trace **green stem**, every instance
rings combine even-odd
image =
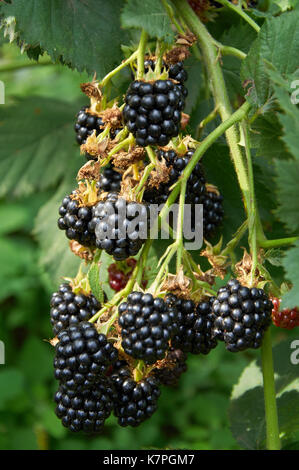
[[[146,32],[142,30],[139,44],[137,52],[137,80],[139,80],[143,78],[144,72],[144,61],[145,49],[148,36]]]
[[[136,60],[138,53],[138,51],[135,51],[129,58],[124,61],[117,67],[106,75],[102,80],[100,83],[100,86],[103,87],[110,81],[113,77],[114,76],[124,68],[135,60]]]
[[[178,220],[176,237],[177,249],[176,270],[178,274],[182,264],[183,249],[184,251],[183,242],[183,236],[184,214],[184,208],[186,191],[187,181],[183,181],[181,185],[180,191],[179,206]]]
[[[235,5],[229,1],[227,0],[217,0],[218,2],[234,11],[236,13],[244,19],[255,31],[259,32],[260,30],[260,28],[256,22],[248,15],[247,15],[241,7]]]
[[[221,53],[221,55],[225,56],[226,55],[237,57],[239,59],[243,60],[245,59],[247,55],[242,51],[236,48],[229,46],[224,45],[217,43],[218,46]]]
[[[239,228],[236,233],[233,239],[228,242],[225,248],[220,254],[223,256],[230,255],[228,254],[232,253],[246,232],[248,228],[248,221],[246,220]]]
[[[266,249],[274,248],[279,247],[285,245],[289,245],[294,244],[298,239],[299,241],[299,236],[295,237],[292,237],[279,239],[269,240],[259,240],[259,246]]]
[[[162,3],[171,21],[176,28],[179,33],[183,34],[184,32],[183,28],[181,26],[176,19],[172,7],[168,4],[167,0],[161,0]]]
[[[215,106],[219,111],[222,121],[228,120],[232,114],[232,110],[225,84],[224,78],[218,58],[218,53],[217,48],[212,37],[188,4],[186,0],[173,0],[173,2],[181,16],[182,16],[191,30],[197,37],[201,47],[203,59],[207,69],[212,86],[213,94],[215,102]],[[244,204],[247,211],[249,204],[249,186],[245,163],[239,145],[239,137],[235,126],[229,126],[226,132],[226,137],[231,153],[239,183],[241,189],[244,197]],[[247,113],[249,109],[249,105],[247,105]]]
[[[274,377],[274,373],[271,338],[271,331],[269,327],[265,334],[262,346],[262,366],[264,390],[266,423],[267,435],[267,450],[279,450],[281,447],[279,435],[278,414],[277,415],[276,397]]]

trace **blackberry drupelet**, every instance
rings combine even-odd
[[[82,245],[93,248],[96,244],[94,231],[89,230],[89,223],[92,217],[92,208],[88,206],[81,206],[77,200],[73,198],[76,194],[74,190],[71,195],[64,198],[59,209],[60,216],[58,220],[58,225],[59,229],[64,230],[68,239],[78,241]]]
[[[118,359],[118,353],[111,343],[108,342],[107,337],[103,334],[99,334],[93,324],[86,322],[82,322],[77,325],[72,325],[58,334],[58,342],[55,347],[56,354],[54,359],[55,377],[63,385],[69,390],[82,391],[91,388],[105,373],[108,367]]]
[[[290,330],[294,328],[299,326],[299,308],[295,307],[291,309],[286,309],[280,310],[280,299],[276,298],[272,298],[271,300],[273,304],[272,315],[272,320],[274,325],[278,327],[288,329]]]
[[[96,382],[92,390],[87,389],[80,392],[76,391],[72,391],[61,385],[55,396],[56,408],[55,413],[61,420],[63,425],[73,432],[77,432],[82,431],[88,433],[96,433],[101,431],[106,420],[110,415],[113,409],[114,403],[116,399],[116,394],[112,383],[110,379],[105,377]]]
[[[69,326],[80,322],[89,320],[101,307],[101,305],[93,295],[75,294],[69,284],[63,282],[60,286],[57,292],[53,293],[50,304],[51,306],[50,317],[54,335],[56,335],[61,331],[65,329]]]
[[[118,322],[121,327],[122,347],[127,354],[137,359],[141,359],[147,364],[153,364],[158,360],[164,358],[169,345],[169,340],[177,333],[178,329],[176,310],[172,306],[168,305],[160,298],[154,298],[150,293],[132,292],[128,297],[126,301],[120,304],[119,309],[119,318]]]
[[[187,165],[195,150],[188,150],[185,155],[180,156],[173,150],[164,151],[160,150],[158,153],[158,158],[160,159],[164,158],[167,166],[171,169],[169,175],[169,181],[166,183],[162,183],[158,189],[146,189],[143,196],[143,200],[151,204],[161,204],[165,203],[169,195],[169,189],[178,179]],[[206,192],[204,172],[201,163],[197,163],[188,180],[186,194],[186,203],[193,204],[197,204],[201,203],[202,199]]]
[[[182,374],[187,371],[187,366],[186,362],[187,358],[187,354],[180,350],[171,347],[167,354],[166,359],[166,363],[165,367],[161,368],[156,368],[152,371],[154,375],[160,384],[167,386],[175,386],[177,385]]]
[[[181,116],[181,111],[184,106],[184,99],[182,93],[172,80],[158,80],[153,83],[136,80],[132,82],[127,92],[125,99],[126,104],[123,111],[124,120],[129,130],[135,137],[138,145],[144,147],[148,145],[154,145],[163,146],[167,144],[171,138],[177,136],[179,131]]]
[[[114,413],[118,420],[119,426],[131,426],[135,427],[139,425],[144,421],[153,415],[157,408],[157,402],[160,395],[160,391],[158,381],[152,376],[145,378],[138,382],[133,379],[128,368],[124,367],[112,374],[111,378],[115,387],[117,394],[117,399],[114,406]]]
[[[109,255],[113,255],[115,260],[120,261],[132,256],[136,255],[147,238],[148,214],[148,208],[143,204],[132,202],[128,202],[116,193],[109,193],[104,201],[99,202],[92,210],[93,216],[88,228],[95,233],[97,247],[106,251]],[[139,221],[133,220],[138,217]]]
[[[201,302],[197,305],[191,300],[182,299],[175,297],[172,293],[165,298],[167,304],[174,305],[178,313],[179,330],[172,340],[172,346],[185,352],[189,352],[193,354],[207,354],[216,347],[217,341],[212,335],[213,317],[211,309],[214,298],[211,298]]]
[[[103,171],[100,176],[99,181],[96,186],[102,191],[107,192],[119,192],[121,187],[121,183],[122,177],[121,173],[120,173],[116,171],[111,167],[105,167]]]
[[[260,348],[264,334],[271,322],[271,313],[273,305],[266,294],[263,289],[243,287],[238,280],[233,279],[228,282],[226,286],[220,288],[212,306],[214,321],[212,332],[215,338],[225,342],[227,350],[233,352],[242,351],[248,348]]]

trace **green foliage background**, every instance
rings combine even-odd
[[[84,162],[74,141],[73,125],[76,112],[85,103],[78,84],[90,79],[95,69],[101,77],[122,59],[120,44],[134,44],[136,31],[127,29],[141,25],[153,35],[171,42],[173,35],[159,1],[128,1],[120,17],[112,13],[124,7],[123,1],[104,2],[107,8],[100,19],[97,0],[90,2],[89,16],[102,25],[107,16],[112,23],[100,34],[98,28],[86,46],[86,35],[79,26],[78,47],[74,47],[69,23],[63,24],[67,35],[61,35],[62,25],[42,36],[47,20],[47,0],[39,1],[39,8],[33,9],[39,28],[29,28],[34,0],[21,0],[12,4],[21,34],[14,39],[30,43],[29,55],[37,57],[43,48],[48,52],[39,59],[43,65],[33,66],[25,54],[21,55],[19,47],[0,38],[0,78],[6,86],[6,104],[0,107],[0,337],[6,348],[6,365],[0,365],[0,449],[122,449],[155,448],[221,449],[262,448],[264,443],[263,403],[261,393],[259,364],[251,363],[260,356],[255,350],[235,355],[226,352],[221,344],[206,357],[188,358],[188,370],[176,389],[163,389],[158,412],[138,429],[120,428],[113,417],[109,418],[102,436],[71,435],[55,416],[52,398],[57,385],[53,378],[53,350],[47,341],[51,336],[49,317],[49,298],[62,276],[73,276],[79,262],[67,249],[67,241],[56,225],[57,209],[61,198],[74,188],[76,171]],[[293,192],[286,189],[285,180],[298,173],[298,149],[295,138],[299,120],[296,106],[289,108],[287,76],[296,77],[296,62],[286,70],[276,56],[268,70],[263,59],[274,58],[262,39],[281,31],[281,25],[271,25],[271,18],[263,35],[257,41],[242,69],[243,78],[254,72],[264,85],[256,90],[255,104],[265,108],[264,113],[254,122],[252,137],[255,148],[256,189],[262,217],[273,239],[285,236],[285,224],[293,233],[297,212]],[[224,241],[228,241],[244,219],[241,197],[226,145],[221,138],[203,157],[209,181],[218,185],[225,199]],[[285,370],[283,365],[276,371],[280,384],[281,403],[280,418],[286,432],[284,447],[298,448],[299,435],[298,386],[298,366]],[[189,131],[195,137],[197,124],[213,109],[201,65],[193,56],[187,62],[189,95],[186,110],[191,116]],[[255,36],[254,31],[229,12],[224,12],[224,21],[211,23],[209,27],[218,40],[247,52]],[[284,268],[292,282],[297,282],[298,244],[282,259],[282,253],[273,253],[268,267],[278,284],[284,279]],[[223,67],[231,100],[236,107],[243,92],[240,74],[240,62],[234,57],[223,57]],[[277,357],[283,357],[283,364],[289,364],[290,340],[297,335],[273,328],[275,344],[286,340],[277,352]],[[116,93],[123,93],[131,75],[125,71],[113,84]],[[292,57],[298,58],[299,37],[293,41]],[[291,303],[298,303],[298,288],[288,294]],[[75,18],[85,24],[75,7],[80,7],[80,0],[74,0]],[[157,244],[150,254],[157,259],[160,248]],[[278,0],[273,11],[280,14],[283,8]],[[288,40],[287,36],[280,45],[282,57]],[[230,401],[231,393],[242,372],[241,380]],[[204,135],[215,127],[218,122],[207,125]],[[296,30],[297,19],[293,16],[290,22]],[[287,22],[286,11],[278,21]],[[275,191],[269,191],[274,182],[278,182]],[[286,399],[285,391],[292,394],[292,400]],[[257,62],[256,51],[262,51]],[[265,87],[261,76],[268,79]],[[105,47],[108,35],[110,48]],[[273,107],[273,92],[277,100]],[[57,63],[51,66],[50,58]],[[70,65],[72,70],[60,62]]]

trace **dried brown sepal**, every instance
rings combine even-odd
[[[185,130],[188,124],[189,124],[190,117],[191,116],[183,112],[181,114],[181,119],[180,123],[182,130]]]
[[[93,250],[78,243],[77,241],[73,240],[69,242],[69,245],[72,252],[77,256],[87,261],[92,261],[94,257],[94,254],[95,250]]]
[[[193,272],[194,275],[196,279],[200,280],[200,281],[208,283],[211,286],[213,286],[215,281],[215,274],[211,268],[210,270],[201,273],[197,272]]]
[[[135,147],[133,148],[127,152],[120,152],[116,154],[112,157],[113,159],[113,163],[115,167],[125,170],[129,168],[132,164],[136,163],[144,159],[145,154],[145,150],[143,148],[139,147]]]
[[[112,108],[108,108],[100,113],[100,115],[104,123],[110,124],[110,125],[112,129],[116,129],[122,127],[122,114],[121,110],[117,107],[117,104],[114,104]]]
[[[92,206],[96,204],[99,200],[99,196],[97,187],[96,186],[97,182],[96,180],[88,181],[90,180],[86,180],[84,181],[80,181],[78,185],[78,189],[73,193],[70,195],[71,199],[78,201],[80,207],[81,206]]]
[[[196,36],[190,31],[187,31],[187,32],[183,34],[181,32],[178,36],[178,38],[176,42],[177,44],[184,45],[190,47],[194,44],[197,40]]]
[[[81,145],[80,149],[82,154],[83,153],[87,153],[91,155],[100,159],[106,158],[107,154],[107,151],[109,148],[110,139],[108,137],[103,139],[103,140],[98,141],[95,131],[92,135],[87,138],[86,143]]]
[[[90,98],[95,98],[96,100],[100,102],[102,98],[102,93],[98,86],[98,82],[96,81],[91,81],[93,82],[81,83],[80,85],[81,91],[85,94]]]
[[[56,337],[58,336],[54,337],[54,338],[50,340],[45,340],[48,341],[51,345],[51,346],[55,347],[59,342],[58,338]]]
[[[203,256],[207,258],[213,269],[208,272],[210,272],[217,277],[220,277],[222,280],[225,276],[227,271],[226,269],[229,265],[228,256],[224,256],[220,254],[222,243],[222,238],[216,246],[212,246],[207,240],[206,243],[206,248],[201,252],[201,256]]]
[[[264,277],[261,273],[258,267],[256,267],[255,271],[256,272],[252,273],[252,259],[251,255],[247,251],[244,247],[244,252],[242,260],[235,264],[235,269],[237,278],[242,285],[249,287],[256,287],[263,288],[267,282]],[[258,254],[258,261],[261,265],[263,261],[264,250],[260,250]]]
[[[191,280],[184,275],[182,266],[179,271],[176,275],[168,274],[166,278],[161,286],[161,291],[171,292],[178,297],[183,298],[190,299],[191,289]]]
[[[147,185],[150,188],[156,188],[158,189],[162,183],[166,183],[169,181],[169,177],[172,167],[173,166],[167,166],[164,158],[161,158],[161,160],[157,161],[155,169],[151,172],[150,177],[148,180]]]
[[[77,175],[77,180],[79,181],[84,179],[89,180],[98,180],[99,178],[101,165],[99,161],[89,160],[88,162],[81,167]]]
[[[175,64],[179,62],[183,62],[184,60],[190,56],[189,45],[186,40],[186,45],[182,45],[175,47],[171,50],[165,55],[165,60],[167,64]]]

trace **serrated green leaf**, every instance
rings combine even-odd
[[[93,262],[88,272],[88,280],[93,294],[101,304],[104,302],[104,292],[101,284],[99,271],[99,267],[98,263]]]
[[[270,100],[273,93],[266,67],[266,61],[270,62],[281,74],[292,74],[298,67],[299,43],[299,11],[291,11],[274,18],[267,19],[265,23],[261,28],[259,35],[252,45],[247,57],[242,64],[241,73],[242,81],[248,81],[250,88],[247,89],[247,99],[257,108],[261,108]]]
[[[283,308],[291,308],[299,305],[299,278],[298,274],[299,258],[299,241],[297,241],[292,248],[287,251],[285,257],[283,261],[283,266],[285,270],[286,274],[286,279],[292,282],[293,287],[290,291],[283,296],[283,300],[282,305]]]
[[[172,30],[170,20],[160,0],[128,0],[121,15],[121,19],[123,27],[128,28],[143,28],[150,36],[155,37],[169,43],[172,43],[174,39],[174,34]]]
[[[299,206],[298,189],[299,167],[299,161],[287,160],[289,161],[282,161],[276,160],[275,162],[277,191],[279,206],[276,212],[278,217],[287,227],[292,233],[296,232],[299,228],[299,221],[298,216]]]
[[[235,438],[243,448],[250,449],[259,449],[264,448],[266,435],[265,426],[265,412],[264,407],[263,380],[260,360],[253,362],[245,368],[239,380],[238,384],[234,387],[231,398],[231,403],[229,409],[229,417],[231,430]],[[299,394],[298,367],[292,364],[290,360],[291,349],[289,340],[281,343],[273,349],[275,375],[275,385],[277,396],[277,402],[280,434],[288,436],[291,433],[298,430],[299,426]]]
[[[32,97],[20,100],[11,106],[0,106],[0,123],[1,127],[0,140],[0,170],[2,177],[0,183],[0,196],[7,194],[19,196],[29,194],[35,191],[42,191],[57,184],[66,173],[75,166],[79,167],[82,160],[74,142],[73,124],[75,115],[78,110],[76,105],[70,105],[69,103],[57,100],[38,97]]]
[[[12,16],[16,18],[16,29],[20,34],[20,38],[28,44],[35,46],[40,45],[50,56],[54,62],[61,60],[66,64],[81,71],[85,70],[90,73],[96,72],[102,77],[121,61],[121,53],[120,46],[125,37],[125,33],[121,30],[119,17],[123,2],[119,0],[88,0],[88,2],[81,0],[64,1],[56,0],[18,0],[9,5],[3,5],[2,10],[6,16]]]

